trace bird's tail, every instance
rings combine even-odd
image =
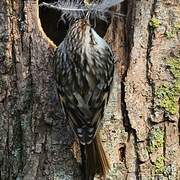
[[[94,139],[91,144],[85,145],[81,145],[82,166],[83,173],[84,175],[82,179],[85,180],[93,180],[95,175],[96,174],[97,174],[101,177],[105,177],[107,172],[108,171],[110,167],[106,156],[101,142],[99,133],[97,133]]]

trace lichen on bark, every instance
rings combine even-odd
[[[159,128],[153,128],[150,132],[148,136],[148,148],[147,146],[149,153],[151,153],[157,150],[158,148],[163,147],[164,143],[164,138],[165,134],[164,136],[164,131],[158,127]]]
[[[156,95],[159,100],[159,107],[163,108],[163,109],[171,114],[177,114],[179,111],[179,107],[178,103],[180,92],[180,58],[178,58],[174,57],[176,58],[171,58],[165,61],[165,62],[169,68],[170,71],[174,79],[174,82],[170,84],[167,83],[159,87],[156,91]]]

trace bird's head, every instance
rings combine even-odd
[[[91,26],[88,19],[86,18],[82,18],[84,19],[79,19],[73,23],[73,24],[70,28],[68,34],[69,37],[76,38],[77,40],[84,39],[88,36],[89,36],[89,35],[91,31]]]

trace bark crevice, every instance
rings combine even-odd
[[[150,111],[151,109],[151,113],[154,117],[155,113],[155,99],[154,101],[155,93],[155,83],[152,77],[151,76],[153,63],[151,61],[151,53],[153,46],[153,39],[155,36],[154,30],[150,25],[149,23],[148,28],[148,34],[149,32],[148,37],[147,47],[146,62],[146,75],[147,81],[151,89],[151,107]],[[151,20],[154,17],[155,13],[156,6],[157,2],[157,0],[154,0],[153,5],[152,3],[151,16]]]
[[[126,28],[125,39],[126,47],[125,45],[126,50],[126,54],[127,60],[125,70],[123,74],[122,73],[121,88],[121,108],[123,124],[124,127],[126,132],[128,133],[128,139],[127,143],[129,143],[129,141],[133,141],[131,143],[133,144],[135,152],[136,158],[136,162],[135,160],[136,165],[135,168],[135,172],[131,172],[128,168],[127,164],[126,163],[126,155],[125,158],[125,166],[127,170],[128,173],[134,173],[137,180],[138,179],[140,178],[140,165],[138,149],[138,139],[136,131],[137,130],[132,127],[130,117],[129,119],[128,111],[126,103],[126,95],[127,97],[126,90],[126,84],[125,84],[128,72],[130,65],[130,53],[133,46],[133,42],[132,44],[133,39],[134,29],[130,26],[128,25],[132,23],[135,17],[135,3],[132,2],[128,4],[127,14],[128,18],[126,20]],[[130,140],[130,136],[134,137],[132,139],[134,140]],[[127,35],[130,33],[128,32],[132,32],[129,34],[133,34],[131,36]],[[126,153],[128,153],[127,151]],[[128,178],[128,175],[127,176]]]

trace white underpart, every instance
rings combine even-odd
[[[104,39],[99,36],[92,27],[92,31],[94,38],[96,41],[99,47],[100,45],[100,48],[105,49],[105,48],[109,47],[109,46]]]
[[[86,53],[89,59],[88,58],[88,63],[92,66],[94,66],[94,60],[93,62],[92,57],[94,57],[94,56],[96,52],[93,50],[98,49],[99,52],[100,50],[100,53],[104,54],[104,50],[108,48],[110,51],[110,48],[106,41],[97,34],[95,30],[89,26],[88,26],[85,33],[87,34],[83,44],[86,44],[82,47],[84,52],[85,50],[86,52]],[[102,66],[101,59],[97,58],[95,63],[100,67]],[[90,33],[90,28],[91,28],[92,36],[93,36],[93,40],[97,41],[96,42],[92,47],[92,42],[90,41],[92,41],[91,37],[89,33]],[[85,60],[82,57],[82,61]],[[91,69],[92,71],[94,70],[92,69]],[[94,49],[93,47],[94,45]],[[82,62],[80,62],[82,63],[84,62]],[[88,77],[87,79],[89,79]]]
[[[89,34],[90,28],[91,28],[92,33],[95,40],[98,46],[103,49],[108,48],[109,48],[109,46],[105,40],[98,35],[94,29],[90,27],[87,27],[86,29],[86,33]],[[85,48],[89,48],[89,44],[91,44],[88,42],[91,42],[91,37],[87,35],[85,41],[85,46],[86,44]]]
[[[106,41],[97,34],[95,30],[89,26],[89,27],[86,28],[86,33],[89,34],[90,28],[91,28],[93,38],[96,42],[96,44],[94,46],[98,46],[98,48],[96,47],[96,50],[97,48],[100,52],[105,53],[101,51],[104,51],[107,47],[110,51],[110,48]],[[87,35],[85,40],[84,38],[85,44],[84,42],[85,46],[83,47],[86,52],[87,56],[88,54],[89,59],[89,63],[92,65],[94,65],[94,63],[91,59],[90,57],[95,53],[94,50],[94,48],[92,48],[91,39],[90,35],[88,35]],[[96,63],[99,64],[100,67],[102,65],[101,62],[98,62],[98,58],[96,62]]]

